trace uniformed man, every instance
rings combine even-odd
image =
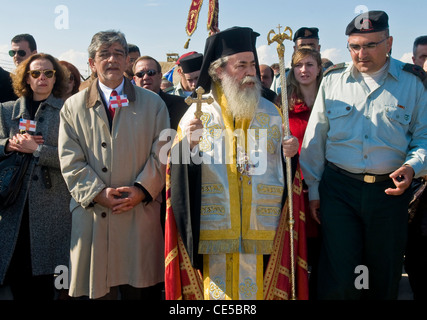
[[[371,11],[362,14],[353,19],[347,27],[348,47],[352,60],[348,65],[342,64],[328,71],[320,87],[307,128],[302,147],[300,161],[305,180],[309,187],[310,213],[322,226],[322,249],[319,264],[318,298],[323,299],[397,299],[407,232],[408,205],[411,194],[408,188],[413,178],[427,174],[427,93],[415,66],[405,64],[390,57],[393,39],[389,34],[388,15],[382,11]]]
[[[417,37],[414,42],[413,49],[413,55],[412,59],[415,65],[417,65],[421,67],[427,72],[427,35]]]
[[[318,36],[319,29],[315,27],[302,27],[296,31],[293,38],[294,46],[294,51],[301,47],[302,46],[308,46],[312,47],[316,51],[320,52],[321,45],[319,43],[319,34]]]
[[[177,71],[181,79],[177,86],[174,87],[174,90],[169,92],[171,94],[178,95],[185,98],[192,94],[192,92],[196,89],[196,85],[200,74],[200,70],[202,63],[203,59],[203,55],[197,52],[193,52],[190,54],[181,56],[179,60],[177,61],[178,65]]]

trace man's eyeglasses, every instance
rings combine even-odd
[[[48,78],[52,78],[54,75],[56,71],[57,70],[31,70],[27,72],[32,76],[32,77],[36,79],[40,77],[42,73]]]
[[[141,71],[134,74],[139,78],[143,78],[146,73],[148,77],[149,76],[153,76],[157,74],[157,71],[152,69],[145,71]]]
[[[364,49],[371,50],[375,49],[378,45],[388,39],[388,37],[378,42],[372,42],[365,45],[352,44],[348,43],[347,44],[347,48],[355,53],[359,53],[362,48]]]
[[[14,51],[16,50],[10,50],[9,53],[10,57],[14,57],[17,52],[18,54],[18,55],[22,57],[26,56],[27,52],[26,54],[26,51],[22,50]]]

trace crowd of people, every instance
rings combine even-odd
[[[295,32],[291,67],[282,75],[277,65],[259,64],[256,49],[257,32],[248,27],[235,27],[212,33],[207,39],[204,53],[188,52],[176,60],[177,84],[165,80],[159,60],[141,53],[119,30],[100,31],[93,36],[88,47],[91,76],[85,80],[74,65],[38,51],[35,39],[29,33],[13,36],[9,53],[17,67],[12,74],[0,68],[0,162],[15,152],[33,155],[14,204],[0,210],[0,289],[9,287],[14,300],[93,299],[105,300],[220,299],[245,300],[279,299],[322,300],[397,299],[403,266],[407,271],[415,300],[427,298],[427,195],[424,191],[427,181],[427,35],[414,40],[412,65],[391,58],[393,39],[389,32],[389,20],[385,11],[371,11],[355,17],[345,29],[351,63],[334,63],[321,57],[318,27],[302,27]],[[55,286],[55,267],[66,266],[69,272],[66,289]],[[370,274],[357,286],[358,268],[364,265]],[[28,120],[34,127],[21,127]],[[292,200],[295,212],[288,212]],[[289,230],[288,219],[296,223]],[[284,121],[285,107],[289,122]]]

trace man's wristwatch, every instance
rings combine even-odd
[[[42,150],[42,145],[40,145],[42,144],[38,145],[37,149],[33,152],[33,156],[35,157],[39,157],[40,156],[41,148]]]

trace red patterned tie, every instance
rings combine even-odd
[[[118,95],[116,91],[114,90],[113,90],[110,95],[109,107],[109,111],[112,119],[114,118],[115,112],[115,107],[114,109],[111,105],[111,98],[116,96]]]

